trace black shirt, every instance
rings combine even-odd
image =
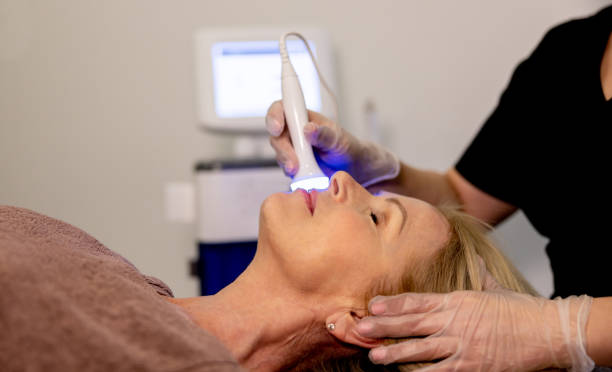
[[[538,232],[550,239],[546,249],[553,272],[555,291],[552,297],[585,294],[593,296],[612,296],[612,261],[608,258],[612,252],[612,181],[606,181],[610,172],[612,138],[608,133],[612,120],[612,100],[606,101],[601,85],[600,68],[604,52],[612,30],[612,5],[591,17],[569,21],[551,29],[530,56],[517,67],[498,105],[456,165],[458,172],[476,187],[495,197],[520,208]]]

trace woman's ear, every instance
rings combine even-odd
[[[343,342],[366,348],[373,348],[382,344],[384,340],[365,337],[359,334],[356,330],[356,326],[361,319],[367,315],[366,310],[356,310],[344,309],[346,310],[341,310],[329,316],[326,320],[326,324],[328,332]]]

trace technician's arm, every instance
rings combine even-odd
[[[402,194],[424,200],[435,205],[447,203],[460,204],[466,212],[492,225],[496,225],[517,210],[517,208],[482,191],[468,181],[458,172],[453,167],[445,173],[441,173],[414,168],[401,162],[400,174],[396,178],[373,185],[369,189],[373,191],[384,190]]]
[[[604,366],[612,366],[612,297],[604,297],[600,298],[594,298],[592,303],[590,315],[586,325],[587,343],[587,353],[594,361],[597,365]]]

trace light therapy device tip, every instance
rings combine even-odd
[[[281,36],[280,42],[281,68],[282,99],[286,121],[289,129],[290,135],[299,163],[299,168],[290,185],[292,192],[300,188],[308,191],[312,189],[327,189],[329,186],[329,178],[325,175],[316,162],[311,144],[306,139],[304,133],[304,127],[308,122],[308,117],[304,97],[298,77],[290,61],[285,42],[286,38],[291,35],[299,37],[304,43],[310,54],[316,69],[319,72],[313,55],[305,39],[299,34],[291,32]],[[320,80],[324,80],[319,76]]]

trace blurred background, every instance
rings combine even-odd
[[[189,261],[197,256],[195,223],[174,221],[166,208],[171,191],[193,183],[196,162],[232,156],[234,139],[202,130],[197,119],[193,32],[202,27],[289,27],[299,32],[301,26],[327,29],[333,48],[341,124],[362,139],[368,136],[366,104],[374,105],[382,131],[380,141],[404,161],[415,166],[442,171],[453,165],[494,107],[515,66],[530,53],[549,28],[568,19],[590,15],[611,1],[539,0],[390,1],[340,0],[287,1],[283,0],[238,1],[68,0],[0,0],[0,203],[28,208],[78,226],[135,264],[144,273],[161,278],[174,290],[176,296],[198,296],[198,279],[189,275]],[[546,241],[534,231],[521,213],[504,223],[495,235],[505,252],[543,295],[551,295],[552,283],[544,248]]]

